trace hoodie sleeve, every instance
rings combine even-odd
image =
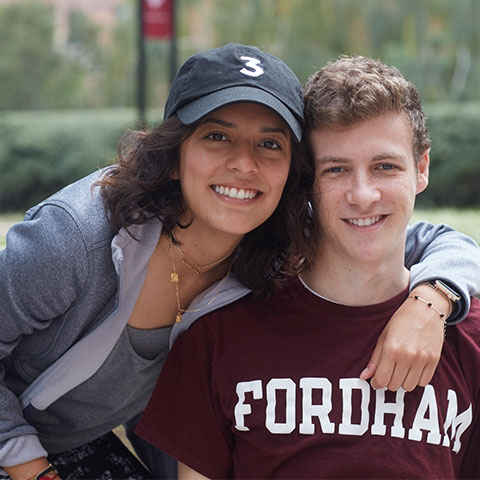
[[[432,280],[441,280],[448,284],[462,296],[456,311],[448,320],[448,324],[454,324],[463,320],[469,311],[470,305],[470,297],[475,295],[480,289],[480,248],[474,240],[444,224],[435,225],[431,223],[421,221],[408,226],[407,233],[405,256],[405,266],[411,270],[411,289],[420,284]]]
[[[15,361],[14,354],[24,340],[34,335],[43,335],[39,346],[45,350],[49,348],[48,340],[43,334],[55,320],[61,318],[63,314],[81,294],[88,275],[88,257],[83,239],[75,220],[66,209],[53,205],[47,205],[35,210],[22,222],[11,227],[7,235],[7,247],[0,251],[0,412],[0,465],[5,466],[17,465],[47,454],[38,439],[36,430],[25,420],[18,397],[6,384],[5,377],[9,365]]]

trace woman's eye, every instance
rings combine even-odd
[[[279,144],[275,142],[270,140],[262,141],[260,145],[268,149],[279,149],[281,148]]]
[[[214,141],[226,141],[227,139],[227,138],[224,134],[218,133],[212,133],[208,135],[207,135],[206,139],[207,138]]]
[[[344,169],[343,167],[331,167],[326,170],[326,173],[339,173],[345,170]]]

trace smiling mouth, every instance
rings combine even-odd
[[[213,190],[218,194],[231,198],[235,199],[248,200],[254,198],[262,192],[258,192],[260,191],[240,188],[238,189],[234,187],[227,187],[219,185],[213,185]]]
[[[347,219],[348,223],[358,226],[362,227],[365,226],[369,226],[373,225],[377,223],[382,219],[385,217],[383,215],[379,215],[377,216],[366,218],[358,218]]]

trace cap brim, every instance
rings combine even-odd
[[[223,89],[212,93],[197,99],[186,105],[178,109],[177,116],[183,124],[189,125],[199,120],[206,115],[220,108],[233,103],[244,102],[251,102],[263,105],[281,116],[292,132],[299,143],[302,138],[302,125],[287,107],[273,95],[259,88],[244,86],[236,86]]]

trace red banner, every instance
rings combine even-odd
[[[172,39],[174,33],[173,20],[173,0],[143,0],[143,36],[147,39]]]

